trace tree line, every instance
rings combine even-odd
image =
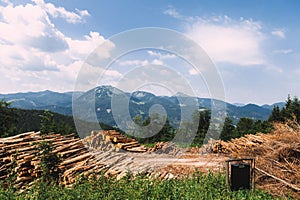
[[[0,104],[0,137],[5,137],[32,130],[36,131],[41,130],[41,132],[54,132],[63,134],[76,133],[74,122],[72,117],[58,114],[47,111],[28,111],[20,109],[11,108],[9,103],[1,99]],[[193,118],[190,122],[183,122],[178,130],[171,125],[169,118],[160,116],[156,113],[151,114],[145,118],[139,115],[134,117],[134,123],[140,126],[142,129],[135,129],[127,136],[136,137],[140,143],[154,143],[158,141],[172,141],[176,134],[181,133],[187,137],[191,134],[192,130],[196,131],[192,145],[195,146],[199,146],[203,143],[210,125],[211,115],[210,110],[206,109],[201,111],[194,111]],[[224,121],[222,131],[219,139],[225,140],[226,141],[235,138],[241,137],[247,134],[254,134],[258,132],[265,133],[272,131],[272,124],[275,122],[284,122],[288,119],[293,119],[300,120],[300,100],[296,97],[292,98],[288,96],[285,106],[282,109],[275,105],[270,116],[270,117],[265,121],[248,118],[240,118],[236,125],[230,117],[226,117]],[[155,130],[155,127],[161,127],[158,132],[148,137],[143,137],[143,134],[149,134],[149,131]],[[100,126],[110,130],[112,127],[103,124]],[[142,128],[147,126],[147,128]]]
[[[222,130],[219,139],[226,141],[244,136],[246,134],[267,133],[272,131],[274,122],[284,122],[289,119],[294,119],[295,117],[297,121],[300,121],[300,100],[296,97],[292,98],[288,96],[284,107],[280,108],[276,105],[273,109],[271,114],[267,120],[255,120],[251,118],[240,118],[236,125],[233,121],[229,116],[226,117],[222,126]],[[180,129],[176,129],[170,124],[170,120],[166,119],[163,125],[159,122],[155,123],[159,126],[163,127],[157,134],[151,137],[144,138],[136,137],[140,142],[145,143],[154,143],[158,141],[172,141],[175,135],[181,132],[188,137],[192,132],[196,130],[196,134],[191,136],[195,138],[193,139],[192,146],[201,146],[203,143],[210,125],[211,115],[211,111],[207,109],[200,111],[195,111],[193,115],[193,119],[189,122],[183,122],[180,127]],[[134,118],[135,123],[141,126],[141,127],[149,125],[151,120],[159,121],[157,114],[152,114],[144,119],[139,115]],[[142,134],[140,130],[136,130],[141,134]]]

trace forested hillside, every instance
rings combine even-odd
[[[13,108],[10,107],[10,104],[3,100],[0,100],[0,137],[5,137],[14,135],[30,131],[37,131],[44,130],[50,132],[54,132],[62,134],[66,134],[73,133],[77,136],[77,133],[73,118],[72,116],[68,116],[48,111],[48,110],[42,111],[44,110],[29,110]],[[102,123],[100,123],[101,129],[113,129],[112,127]]]

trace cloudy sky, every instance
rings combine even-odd
[[[160,27],[175,30],[189,37],[199,44],[208,55],[218,69],[224,85],[226,101],[231,102],[264,104],[284,101],[288,94],[300,97],[300,11],[300,0],[282,0],[264,1],[256,0],[242,1],[238,0],[218,1],[157,1],[144,1],[130,0],[118,1],[66,0],[62,1],[34,0],[0,0],[0,93],[8,93],[49,90],[62,92],[74,90],[74,85],[79,72],[86,59],[95,48],[107,41],[114,35],[134,28],[153,27]],[[107,72],[104,80],[100,79],[98,83],[116,85],[124,73],[126,67],[154,65],[164,65],[175,68],[184,65],[170,54],[147,49],[143,52],[135,53],[117,60]],[[188,79],[196,81],[197,72],[192,69],[185,68]],[[102,56],[109,56],[109,49],[114,47],[113,43],[108,43]],[[205,91],[201,91],[198,95],[209,96]],[[177,71],[184,74],[183,67]]]

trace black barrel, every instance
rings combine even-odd
[[[239,164],[231,164],[231,190],[233,191],[241,189],[250,189],[251,178],[250,174],[251,172],[251,168],[249,163],[241,163]]]

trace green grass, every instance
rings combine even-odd
[[[193,177],[180,180],[169,180],[163,181],[156,179],[150,179],[145,176],[141,175],[133,179],[130,175],[120,180],[117,180],[113,178],[108,178],[102,177],[98,179],[86,180],[80,180],[70,189],[57,185],[41,183],[37,184],[28,191],[18,195],[13,189],[8,189],[0,188],[0,199],[47,199],[60,200],[83,199],[87,200],[102,199],[175,199],[193,199],[197,200],[206,199],[225,199],[235,199],[239,200],[244,199],[275,199],[275,198],[263,191],[257,190],[254,192],[244,190],[244,191],[231,192],[226,189],[225,182],[225,178],[223,174],[208,174],[197,173]],[[280,200],[284,198],[276,198]]]

